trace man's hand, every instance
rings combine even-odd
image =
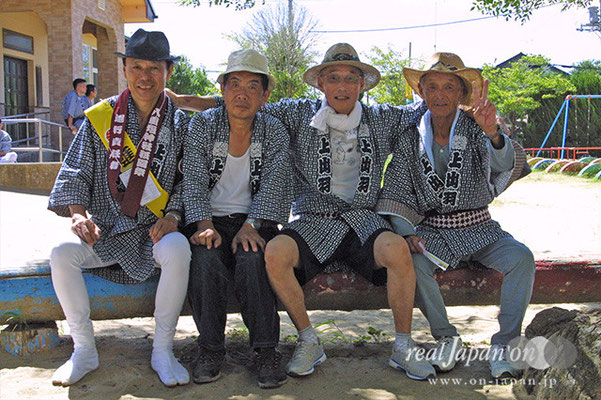
[[[154,244],[160,241],[163,236],[170,233],[177,232],[178,222],[172,215],[168,215],[160,219],[149,229],[149,234]]]
[[[72,222],[71,231],[75,234],[81,239],[90,245],[94,245],[97,240],[100,236],[101,230],[92,220],[81,214],[77,213],[72,215]]]
[[[475,84],[472,85],[473,89],[472,97],[473,99],[473,104],[472,106],[474,119],[485,133],[486,135],[491,136],[495,135],[498,129],[498,126],[496,120],[496,106],[487,98],[488,93],[489,82],[487,78],[484,82],[481,93]]]
[[[260,247],[264,252],[265,245],[265,241],[253,227],[249,224],[245,222],[240,229],[234,238],[232,242],[232,249],[233,253],[236,253],[238,246],[238,244],[242,244],[243,249],[248,252],[251,247],[253,252],[257,252]]]
[[[412,236],[407,236],[405,239],[408,245],[411,252],[412,253],[416,253],[423,254],[423,253],[425,246],[425,241],[424,239],[417,236],[411,235]],[[421,242],[422,246],[419,246]]]
[[[197,222],[197,230],[190,238],[190,243],[197,245],[203,245],[210,249],[213,247],[217,248],[222,244],[222,239],[220,235],[213,225],[212,221],[208,220]]]

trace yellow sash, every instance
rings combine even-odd
[[[104,100],[89,108],[84,112],[90,121],[108,152],[109,144],[106,135],[111,126],[111,122],[113,113],[113,108],[107,100]],[[150,170],[148,176],[160,191],[160,196],[144,205],[158,217],[162,218],[169,199],[169,195],[159,184]],[[124,130],[124,143],[122,152],[123,158],[127,153],[131,154],[130,161],[126,163],[122,163],[121,172],[124,172],[132,168],[134,159],[137,149],[126,132]]]

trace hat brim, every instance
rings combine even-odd
[[[321,71],[327,67],[339,65],[348,65],[357,68],[362,71],[364,78],[364,86],[363,91],[367,91],[375,87],[379,83],[381,76],[379,71],[374,67],[368,64],[363,63],[359,61],[345,60],[329,62],[320,64],[308,69],[303,75],[303,80],[309,85],[319,89],[318,78]]]
[[[140,59],[150,61],[171,61],[175,62],[180,60],[182,56],[171,56],[171,55],[165,58],[161,58],[157,59],[158,58],[147,57],[140,55],[129,55],[124,53],[118,52],[114,52],[114,55],[115,54],[122,57]]]
[[[403,68],[403,74],[408,85],[417,93],[421,96],[419,88],[419,83],[423,76],[429,73],[437,72],[447,74],[451,74],[456,76],[462,80],[466,86],[468,92],[459,103],[467,106],[471,106],[473,102],[473,86],[476,86],[481,92],[483,85],[483,78],[480,71],[474,68],[468,68],[460,69],[455,71],[419,70],[408,68]]]
[[[235,72],[249,72],[263,75],[267,76],[268,80],[268,86],[267,90],[271,91],[275,88],[276,82],[274,76],[270,74],[263,71],[258,71],[260,70],[250,68],[246,68],[241,66],[242,67],[235,67],[222,73],[218,76],[217,81],[219,84],[223,84],[223,82],[225,75]]]

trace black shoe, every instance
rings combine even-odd
[[[221,369],[224,363],[225,357],[225,351],[212,351],[204,348],[200,348],[200,352],[194,363],[192,377],[194,382],[199,384],[203,383],[207,383],[215,381],[221,377]]]
[[[256,363],[258,370],[258,386],[265,389],[270,388],[276,388],[282,386],[287,380],[287,376],[281,364],[281,353],[274,348],[260,348],[256,353]]]

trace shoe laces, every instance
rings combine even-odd
[[[217,351],[213,351],[206,349],[202,349],[199,353],[198,360],[201,363],[214,363],[220,360],[224,357],[224,353]]]
[[[308,342],[303,341],[299,341],[295,349],[293,357],[299,356],[303,357],[310,351],[313,346],[313,344]]]
[[[281,359],[281,354],[276,349],[272,348],[262,348],[257,353],[257,358],[260,369],[266,368],[271,370],[275,370],[279,368],[279,363]]]

